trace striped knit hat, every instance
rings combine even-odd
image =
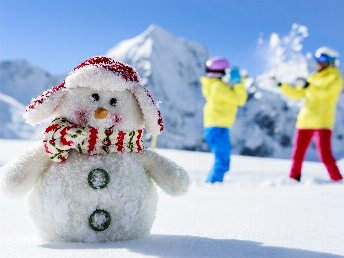
[[[147,132],[153,135],[157,135],[161,133],[164,127],[162,118],[157,103],[147,89],[140,85],[139,81],[140,79],[138,73],[129,65],[115,61],[110,58],[102,56],[96,56],[88,59],[73,69],[62,83],[44,92],[36,98],[31,100],[25,111],[24,116],[27,122],[34,125],[39,123],[54,116],[56,109],[62,101],[62,97],[67,90],[79,87],[84,87],[99,90],[120,91],[129,90],[136,98],[143,113]]]

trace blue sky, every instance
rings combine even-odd
[[[193,0],[91,0],[30,1],[16,0],[0,0],[0,60],[17,59],[24,59],[54,74],[66,73],[83,60],[91,56],[103,54],[120,41],[137,35],[143,31],[151,24],[157,24],[174,35],[200,42],[206,46],[211,55],[222,55],[228,58],[232,63],[246,68],[254,75],[262,70],[262,62],[255,53],[258,36],[262,34],[267,38],[273,31],[283,35],[288,33],[294,22],[308,26],[310,36],[305,40],[304,51],[313,51],[321,45],[329,45],[336,49],[344,55],[344,1],[338,0],[238,0],[215,0],[211,1]]]

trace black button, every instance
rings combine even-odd
[[[93,169],[88,175],[88,182],[90,186],[94,189],[100,189],[105,188],[108,184],[110,180],[108,173],[104,170],[99,168],[95,169]]]
[[[89,216],[89,224],[91,228],[95,231],[103,231],[107,229],[110,226],[111,222],[111,217],[109,213],[107,211],[103,210],[97,209]]]

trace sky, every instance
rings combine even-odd
[[[69,0],[51,1],[33,0],[29,1],[21,0],[0,0],[0,61],[18,59],[25,59],[31,63],[53,74],[63,74],[68,72],[82,61],[91,56],[104,54],[111,48],[121,41],[134,37],[144,31],[151,24],[157,24],[174,35],[201,43],[207,48],[210,55],[219,55],[228,58],[232,64],[247,69],[252,75],[262,72],[264,66],[263,61],[257,54],[257,43],[260,36],[267,38],[274,32],[284,35],[288,33],[293,23],[298,23],[306,26],[309,31],[309,36],[304,43],[304,52],[314,52],[319,46],[326,45],[333,47],[344,55],[344,36],[343,32],[344,18],[344,1],[340,0],[208,0],[118,0]]]

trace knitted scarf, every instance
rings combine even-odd
[[[102,154],[127,152],[132,153],[139,153],[143,151],[142,135],[143,131],[142,129],[131,131],[115,131],[111,128],[105,129],[103,132],[92,127],[81,127],[70,122],[64,118],[56,118],[45,130],[43,141],[45,149],[52,161],[57,162],[64,162],[68,157],[69,151],[73,149],[83,154],[93,155]]]

